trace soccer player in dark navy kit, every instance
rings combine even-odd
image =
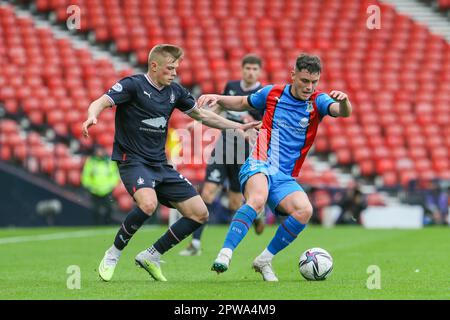
[[[272,266],[272,258],[293,242],[305,227],[312,215],[312,206],[306,194],[296,180],[306,156],[312,145],[320,122],[327,115],[335,117],[349,117],[353,109],[348,96],[341,91],[333,90],[328,94],[316,90],[320,77],[322,67],[320,59],[316,56],[303,54],[298,57],[294,68],[291,72],[292,83],[285,85],[270,85],[249,96],[236,97],[213,95],[205,95],[199,98],[199,106],[218,104],[228,109],[237,111],[253,109],[264,110],[262,127],[259,131],[258,138],[250,156],[240,170],[239,179],[246,202],[236,213],[231,224],[222,248],[213,264],[212,269],[219,273],[227,271],[234,250],[245,236],[255,217],[267,202],[274,213],[289,216],[278,228],[272,240],[262,253],[254,259],[252,266],[254,270],[261,273],[264,281],[278,281]]]
[[[135,233],[156,209],[158,201],[167,206],[175,208],[184,216],[170,227],[167,232],[150,247],[138,254],[135,258],[136,264],[145,269],[156,281],[166,281],[160,267],[160,256],[166,252],[207,221],[208,211],[204,203],[190,182],[168,164],[165,153],[165,147],[169,117],[176,107],[194,119],[201,121],[208,126],[219,129],[237,129],[245,131],[258,125],[257,122],[242,124],[228,120],[209,110],[198,108],[195,100],[185,88],[174,82],[177,68],[183,55],[183,50],[175,45],[162,44],[154,47],[149,54],[147,74],[139,74],[125,78],[116,83],[107,93],[92,103],[88,110],[88,118],[83,124],[83,134],[88,137],[88,128],[97,123],[97,117],[106,108],[117,105],[115,120],[115,134],[112,159],[117,162],[121,178],[127,190],[133,197],[137,205],[127,216],[120,228],[111,247],[106,252],[98,268],[99,276],[105,281],[111,280],[122,251]]]
[[[239,179],[239,171],[245,160],[250,154],[250,145],[247,137],[232,135],[227,135],[226,130],[223,130],[213,151],[208,165],[206,169],[205,182],[202,189],[201,196],[207,207],[209,212],[212,213],[212,205],[223,184],[228,180],[229,184],[229,190],[228,194],[229,202],[229,209],[234,212],[241,207],[243,198],[240,188]],[[252,94],[262,88],[261,83],[258,81],[261,73],[262,61],[257,55],[248,54],[243,58],[241,63],[242,71],[242,80],[236,80],[227,82],[223,94],[233,96],[240,96]],[[232,111],[217,107],[214,111],[221,114],[223,110],[226,118],[230,120],[242,123],[262,119],[262,112],[257,110],[241,111]],[[195,230],[192,236],[192,240],[188,247],[180,252],[180,255],[186,256],[201,255],[201,244],[200,240],[205,224]],[[263,216],[263,211],[254,223],[256,233],[259,234],[263,231],[264,225]]]

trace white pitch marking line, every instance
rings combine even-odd
[[[27,236],[22,236],[12,237],[0,238],[0,245],[3,244],[19,243],[37,241],[43,241],[63,239],[85,237],[113,233],[109,230],[98,230],[96,231],[80,231],[68,232],[48,234],[37,235]]]
[[[65,239],[76,238],[80,238],[94,236],[110,234],[114,234],[118,229],[99,230],[89,230],[57,233],[25,236],[10,237],[0,238],[0,245],[5,244],[20,243],[38,241],[44,241]],[[146,229],[150,229],[148,226],[139,231],[143,232]]]

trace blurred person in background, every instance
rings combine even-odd
[[[448,190],[440,186],[439,181],[432,181],[429,187],[425,190],[424,197],[424,202],[425,216],[431,218],[430,223],[440,225],[447,223],[447,219],[449,207],[448,200],[449,202]]]
[[[361,224],[360,218],[362,211],[367,208],[367,201],[366,197],[362,192],[358,184],[354,184],[345,190],[341,198],[337,201],[337,205],[341,208],[341,212],[335,224]]]
[[[111,223],[112,205],[112,199],[111,194],[112,192],[119,182],[119,175],[116,163],[112,162],[105,150],[99,146],[96,146],[94,150],[94,155],[88,157],[83,167],[81,179],[82,186],[90,193],[92,201],[94,214],[94,221],[96,225],[103,224],[107,224]]]

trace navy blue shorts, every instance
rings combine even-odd
[[[197,191],[187,179],[174,169],[171,165],[165,164],[158,166],[148,165],[140,162],[132,161],[117,161],[119,172],[123,183],[126,189],[132,197],[136,191],[142,188],[151,188],[155,190],[159,202],[165,206],[173,208],[172,202],[181,202],[198,195]]]

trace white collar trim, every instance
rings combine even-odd
[[[145,77],[150,84],[151,85],[155,88],[160,91],[165,88],[163,87],[165,86],[158,87],[160,86],[157,86],[147,74],[143,74],[145,75]]]

